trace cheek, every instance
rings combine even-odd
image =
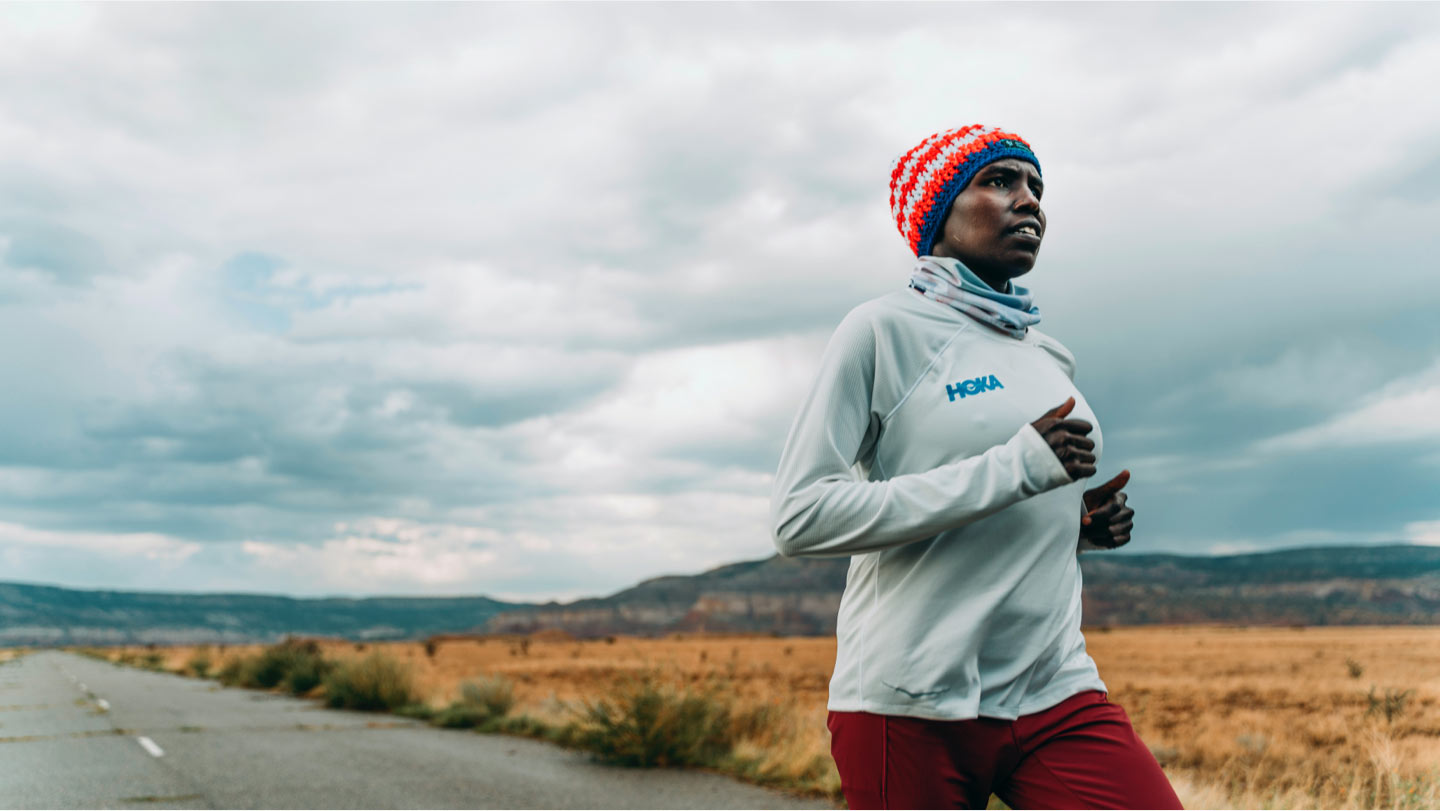
[[[953,208],[946,224],[946,231],[955,242],[963,244],[973,242],[979,238],[982,231],[986,230],[986,224],[993,219],[993,214],[989,212],[989,206],[984,205],[982,201],[970,199]]]
[[[1003,221],[1009,208],[1009,201],[1001,195],[977,195],[968,207],[966,214],[968,221],[983,229]]]

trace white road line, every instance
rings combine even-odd
[[[109,711],[110,707],[109,702],[102,698],[97,700],[98,706],[103,710]]]
[[[148,753],[157,758],[164,756],[164,751],[148,737],[142,736],[138,736],[137,741]]]

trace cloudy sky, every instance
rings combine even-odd
[[[1207,554],[1318,544],[1440,541],[1440,111],[1440,7],[1429,5],[812,5],[3,5],[0,26],[0,580],[109,588],[335,594],[484,594],[530,600],[610,593],[644,578],[770,555],[768,492],[785,434],[831,330],[852,306],[905,285],[910,257],[887,215],[889,161],[928,133],[972,122],[1000,124],[1028,138],[1045,167],[1049,229],[1039,263],[1023,282],[1037,293],[1045,331],[1069,345],[1107,441],[1101,477],[1129,468],[1138,529],[1129,551]]]

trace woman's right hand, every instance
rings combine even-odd
[[[1064,403],[1049,411],[1031,424],[1050,447],[1073,481],[1095,475],[1094,442],[1085,436],[1094,428],[1088,421],[1077,419],[1065,419],[1075,406],[1075,397],[1069,397]]]

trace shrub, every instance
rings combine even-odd
[[[288,640],[264,649],[248,669],[249,683],[244,685],[270,689],[285,683],[292,671],[320,672],[324,670],[318,645],[312,641]],[[305,690],[320,682],[317,677]]]
[[[494,727],[494,731],[534,738],[544,739],[565,746],[574,746],[573,733],[575,727],[573,723],[555,726],[549,725],[528,715],[498,719],[486,725]]]
[[[140,666],[148,670],[159,671],[163,671],[163,654],[156,652],[148,652],[140,660]]]
[[[483,707],[467,704],[457,701],[435,714],[433,720],[437,725],[448,728],[471,728],[480,726],[489,720],[491,716]]]
[[[700,692],[680,691],[658,686],[652,678],[644,678],[621,687],[612,698],[582,704],[572,743],[596,754],[601,760],[626,766],[712,766],[731,753],[735,741],[730,704],[711,691]]]
[[[249,660],[244,657],[237,657],[227,662],[215,676],[223,685],[230,686],[241,685],[244,677],[244,671]]]
[[[731,731],[734,739],[759,738],[767,735],[777,727],[782,719],[784,712],[779,706],[771,704],[759,704],[739,713],[732,713]]]
[[[233,682],[241,686],[268,689],[280,686],[297,695],[306,692],[319,684],[330,668],[330,663],[324,660],[316,642],[288,639],[283,642],[264,649],[256,656],[238,660],[238,670],[232,673]]]
[[[495,717],[505,717],[514,706],[513,686],[510,681],[501,677],[495,676],[483,678],[477,681],[467,682],[462,685],[460,702],[473,706],[484,708],[489,715]]]
[[[333,668],[333,664],[317,654],[298,656],[292,660],[283,682],[286,689],[294,695],[302,695],[320,685]]]
[[[272,688],[279,685],[288,671],[288,657],[278,646],[265,649],[257,656],[250,659],[242,670],[241,685],[247,687]]]
[[[1363,674],[1364,668],[1362,664],[1352,658],[1347,657],[1345,661],[1350,677],[1358,679]]]
[[[1386,688],[1384,696],[1376,696],[1374,684],[1367,695],[1368,707],[1365,714],[1367,717],[1373,714],[1383,714],[1387,723],[1391,723],[1404,713],[1408,700],[1413,696],[1415,691],[1411,689],[1400,691],[1393,688]]]
[[[201,647],[195,651],[185,665],[185,670],[190,673],[199,678],[206,678],[213,664],[208,648]]]
[[[341,664],[324,678],[328,706],[368,711],[386,711],[417,703],[410,671],[398,662],[377,651],[360,660]]]
[[[427,721],[435,719],[438,713],[426,703],[412,703],[400,707],[394,710],[396,715]]]
[[[268,689],[282,686],[296,696],[305,693],[320,685],[333,668],[333,664],[324,658],[316,642],[288,639],[283,642],[266,648],[256,655],[231,659],[216,676],[224,685]]]
[[[445,709],[436,714],[435,721],[439,725],[452,728],[467,728],[485,725],[492,726],[507,715],[514,705],[513,684],[502,677],[488,677],[477,681],[464,683],[461,687],[461,697]]]
[[[759,784],[794,788],[813,785],[824,777],[829,769],[833,769],[833,760],[812,751],[801,742],[800,724],[788,703],[783,699],[751,705],[733,712],[731,730],[734,742],[731,754],[720,764],[721,768]]]

